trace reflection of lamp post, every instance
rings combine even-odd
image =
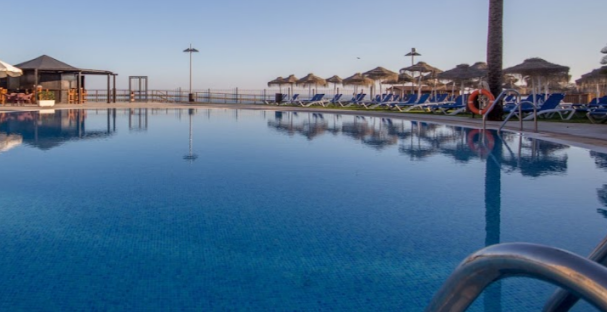
[[[192,140],[193,142],[192,133],[192,117],[194,113],[194,109],[190,109],[188,110],[189,116],[189,154],[182,157],[184,158],[182,159],[192,162],[197,159],[198,155],[192,153]]]
[[[192,47],[191,43],[189,48],[183,51],[190,54],[190,68],[189,87],[189,102],[194,102],[194,99],[192,91],[192,53],[195,52],[199,52],[197,49],[193,48]]]

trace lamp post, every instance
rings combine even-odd
[[[417,56],[421,56],[421,54],[419,54],[416,50],[416,48],[412,48],[411,50],[412,51],[408,53],[404,56],[411,56],[412,60],[411,66],[412,65],[413,67],[414,63],[414,57]]]
[[[194,102],[194,97],[192,91],[192,53],[195,52],[199,52],[197,49],[193,48],[192,47],[191,43],[189,48],[183,51],[190,54],[190,68],[189,87],[189,94],[188,99],[189,97],[189,102]]]
[[[415,56],[422,56],[415,50],[417,49],[413,47],[412,49],[411,47],[411,52],[408,53],[404,56],[411,56],[412,61],[411,66],[415,65],[414,64],[414,60]],[[412,94],[414,91],[413,82],[412,85]],[[420,74],[421,76],[421,73]]]

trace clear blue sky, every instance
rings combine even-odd
[[[410,59],[403,56],[414,46],[423,56],[416,59],[445,70],[460,64],[486,60],[486,48],[488,0],[437,0],[429,1],[377,0],[373,1],[337,0],[280,1],[276,0],[224,0],[220,1],[164,0],[135,1],[131,0],[2,0],[3,14],[0,60],[15,64],[46,54],[76,67],[111,70],[118,73],[118,88],[126,88],[129,75],[149,75],[150,88],[161,89],[188,88],[189,57],[183,51],[191,42],[200,52],[193,57],[194,89],[221,88],[263,89],[270,79],[291,74],[301,77],[311,72],[325,78],[337,74],[342,78],[380,66],[396,71],[410,64]],[[607,43],[607,28],[604,17],[607,10],[607,0],[505,0],[504,31],[504,67],[515,65],[530,57],[541,57],[551,62],[571,67],[573,78],[600,66],[601,50]],[[89,79],[89,87],[103,86],[105,79]]]

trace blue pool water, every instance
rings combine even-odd
[[[474,130],[432,124],[358,116],[236,110],[148,110],[140,109],[0,114],[0,303],[0,311],[174,311],[245,310],[268,311],[421,311],[452,271],[468,254],[491,244],[520,241],[547,244],[586,256],[607,233],[607,155],[512,134],[495,135],[482,146]],[[470,311],[539,311],[555,287],[528,279],[508,279],[491,287],[473,305]],[[586,304],[579,304],[575,311],[593,310]]]

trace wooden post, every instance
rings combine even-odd
[[[110,76],[108,73],[107,78],[107,102],[108,104],[111,103],[110,85]]]
[[[116,76],[114,73],[113,78],[113,92],[112,90],[113,96],[113,103],[116,103]]]

